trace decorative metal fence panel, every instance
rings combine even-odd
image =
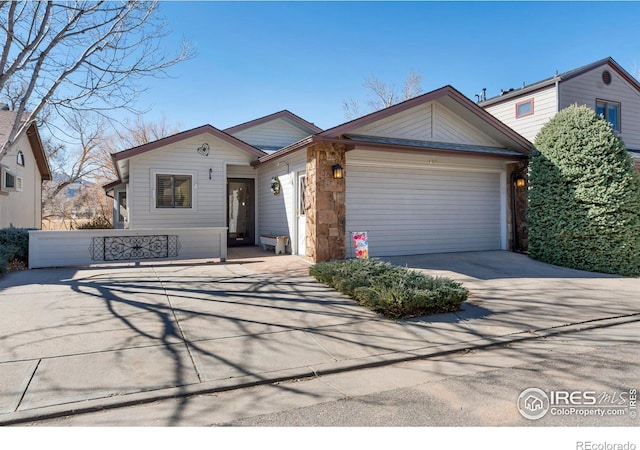
[[[189,228],[142,229],[48,231],[34,230],[29,232],[29,268],[77,266],[99,263],[112,263],[128,261],[220,258],[223,262],[227,255],[227,227],[197,227]]]
[[[89,251],[92,260],[115,261],[147,259],[177,257],[179,253],[179,241],[177,235],[147,235],[143,236],[124,236],[94,237],[90,246]]]

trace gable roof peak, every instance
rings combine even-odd
[[[179,141],[208,132],[228,143],[235,146],[248,153],[258,158],[265,155],[266,153],[255,147],[231,135],[208,124],[184,131],[150,142],[141,145],[117,152],[112,154],[112,159],[115,161],[126,159]]]
[[[529,84],[525,84],[521,87],[501,91],[501,93],[478,103],[482,107],[486,107],[496,103],[499,103],[508,99],[515,98],[535,90],[549,86],[557,82],[560,83],[576,77],[601,66],[608,65],[636,89],[640,92],[640,83],[610,56],[585,65],[560,73],[556,70],[554,76]]]
[[[230,127],[223,130],[225,133],[232,134],[265,123],[281,118],[286,119],[297,126],[306,130],[313,134],[321,132],[321,128],[286,109],[280,111],[255,119]]]

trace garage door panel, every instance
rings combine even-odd
[[[348,162],[347,166],[346,223],[347,233],[354,231],[368,231],[370,256],[387,256],[405,254],[490,250],[501,249],[500,198],[500,174],[495,172],[472,172],[441,170],[411,170],[388,167],[373,167],[359,166]],[[350,244],[347,255],[353,256]]]

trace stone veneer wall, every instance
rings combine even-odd
[[[318,143],[308,148],[307,152],[305,205],[306,213],[306,257],[313,262],[318,262],[344,259],[346,250],[345,233],[346,212],[345,207],[345,181],[347,174],[341,179],[333,179],[332,165],[339,164],[346,169],[345,147],[341,145],[325,143]]]

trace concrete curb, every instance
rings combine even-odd
[[[0,426],[22,424],[30,422],[124,407],[145,404],[163,400],[228,391],[286,381],[309,378],[388,365],[415,360],[424,359],[453,354],[465,351],[481,350],[517,342],[521,342],[632,323],[640,321],[640,313],[631,314],[587,321],[493,337],[487,337],[461,343],[425,347],[329,363],[314,367],[303,367],[288,369],[266,374],[245,376],[181,386],[64,404],[10,413],[0,419]]]

